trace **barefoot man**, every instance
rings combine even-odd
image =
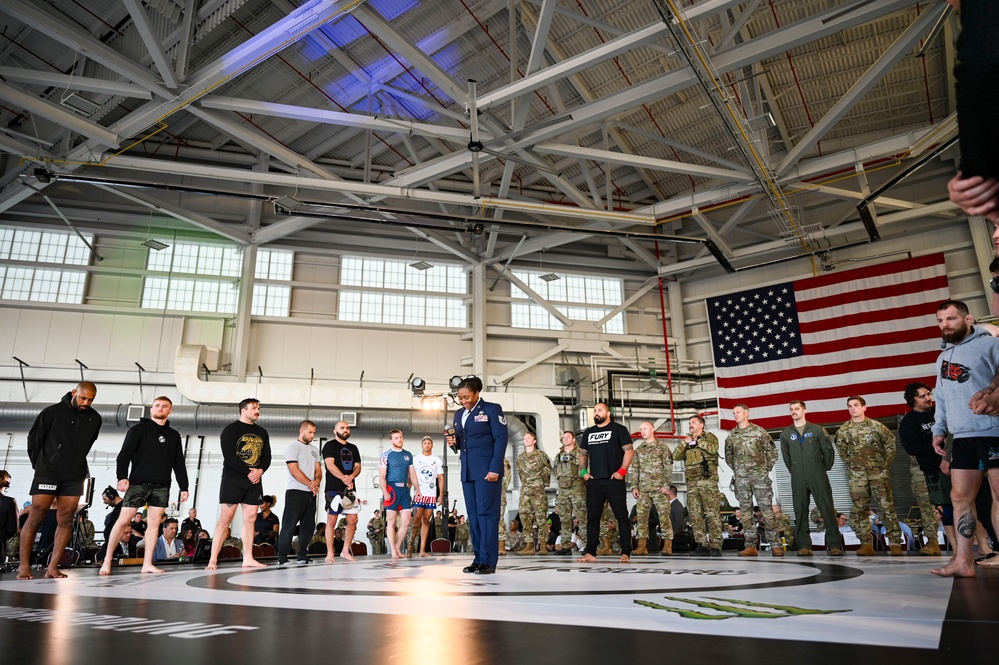
[[[148,504],[147,522],[142,573],[163,573],[163,570],[153,565],[153,557],[160,525],[169,502],[171,475],[172,470],[181,489],[180,503],[188,500],[188,481],[180,434],[169,425],[168,417],[172,412],[172,401],[164,395],[154,399],[150,408],[150,418],[143,418],[126,433],[117,461],[118,490],[124,493],[121,511],[108,536],[108,542],[118,542],[122,530],[130,528],[130,523],[137,511]],[[100,570],[100,575],[110,575],[113,557],[106,556]]]
[[[226,532],[234,518],[237,506],[241,506],[243,554],[243,568],[259,568],[267,566],[255,560],[252,553],[255,522],[258,508],[263,502],[262,476],[271,463],[271,450],[267,431],[256,423],[260,415],[260,402],[254,398],[246,398],[239,403],[240,416],[238,420],[225,427],[220,436],[223,459],[223,469],[220,487],[220,516],[215,528],[210,559],[205,570],[217,570],[219,553],[223,545]]]
[[[948,564],[930,571],[941,576],[974,577],[976,573],[972,545],[975,536],[976,518],[972,508],[984,475],[988,472],[993,498],[993,524],[999,517],[999,427],[995,426],[996,418],[977,414],[968,406],[981,388],[994,392],[999,361],[999,339],[991,336],[986,330],[975,327],[966,304],[960,301],[948,300],[938,306],[937,320],[943,342],[943,350],[937,361],[937,384],[933,394],[937,401],[932,444],[938,454],[945,455],[944,442],[947,432],[954,436],[951,464],[952,500],[956,533],[956,555]],[[980,565],[999,565],[999,557],[983,561]]]
[[[57,526],[54,542],[53,556],[45,574],[46,578],[66,578],[58,567],[62,553],[69,543],[74,519],[89,471],[87,457],[98,436],[102,422],[101,416],[90,406],[98,392],[94,383],[82,381],[58,403],[47,407],[40,412],[28,434],[27,445],[29,458],[35,473],[30,490],[31,500],[29,515],[21,531],[20,544],[20,555],[17,579],[24,580],[33,579],[30,566],[32,549],[38,529],[55,502],[57,512]]]
[[[322,452],[326,469],[326,504],[327,520],[325,533],[327,550],[326,563],[334,564],[335,548],[335,528],[340,515],[344,515],[346,522],[341,556],[348,561],[356,561],[350,550],[360,510],[360,503],[356,498],[354,481],[361,472],[361,457],[356,445],[348,442],[351,433],[350,424],[341,420],[335,424],[333,432],[335,436],[324,445]]]
[[[396,428],[390,431],[391,448],[381,454],[379,474],[386,512],[387,530],[387,538],[392,558],[397,559],[403,558],[402,547],[408,533],[411,516],[412,503],[410,487],[419,488],[419,482],[413,462],[413,455],[403,449],[404,443],[403,433]],[[401,515],[399,527],[396,531],[396,515]]]

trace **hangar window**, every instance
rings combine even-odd
[[[530,289],[549,302],[561,313],[574,320],[598,321],[623,302],[623,281],[615,278],[562,274],[550,281],[543,280],[541,276],[549,274],[538,271],[512,270],[512,274],[526,284]],[[527,294],[515,285],[511,285],[511,327],[546,330],[564,330],[562,322],[529,298]],[[619,313],[604,324],[603,331],[609,334],[625,334],[624,313]]]
[[[85,266],[89,264],[90,249],[75,233],[56,231],[38,231],[0,226],[0,298],[7,300],[30,300],[35,302],[82,303],[86,278],[85,271],[63,269],[68,265]],[[93,244],[93,234],[83,234],[89,243]],[[21,265],[16,262],[25,262],[33,265]],[[43,264],[52,264],[59,267],[51,267]]]
[[[339,320],[389,324],[460,328],[467,327],[467,308],[462,298],[446,296],[468,293],[468,278],[462,267],[457,265],[436,265],[422,270],[412,267],[409,262],[346,256],[341,261],[340,285],[359,287],[365,289],[356,291],[345,289],[340,291],[338,311]],[[405,292],[423,292],[411,294]]]

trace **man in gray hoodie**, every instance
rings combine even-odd
[[[937,361],[937,385],[933,392],[937,402],[936,419],[932,429],[934,450],[944,456],[944,440],[948,432],[954,436],[951,464],[952,498],[957,536],[956,556],[946,565],[931,571],[938,576],[974,577],[976,572],[972,549],[976,520],[973,510],[974,500],[982,480],[983,470],[988,473],[993,495],[993,522],[999,518],[999,456],[999,416],[976,414],[969,406],[973,396],[992,381],[999,368],[999,340],[984,330],[975,328],[966,303],[949,299],[938,306],[937,319],[943,342],[943,350]]]

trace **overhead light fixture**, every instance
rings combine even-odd
[[[100,108],[100,104],[94,101],[74,93],[69,93],[60,100],[63,105],[71,109],[84,116],[90,116]]]
[[[442,397],[431,395],[421,397],[421,408],[426,411],[438,411],[446,408],[446,403]]]
[[[449,386],[452,393],[456,393],[463,379],[461,376],[455,375],[450,378],[449,382]]]
[[[160,241],[153,239],[146,239],[141,244],[151,249],[156,251],[160,251],[165,249],[169,247],[169,245]]]
[[[420,271],[425,271],[435,266],[425,261],[420,261],[409,264],[410,267]]]
[[[412,390],[413,396],[422,397],[424,393],[426,388],[426,384],[424,380],[420,377],[414,377],[411,381],[410,385]]]
[[[550,282],[560,280],[560,276],[554,273],[547,273],[539,276],[540,279],[546,282]]]
[[[278,212],[290,213],[302,205],[302,202],[290,196],[282,196],[273,200],[272,202]]]

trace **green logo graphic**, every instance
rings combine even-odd
[[[719,620],[737,617],[755,619],[776,619],[794,616],[813,615],[821,615],[848,612],[852,610],[815,610],[783,605],[777,605],[739,600],[712,598],[705,600],[684,599],[676,597],[664,596],[667,600],[677,603],[684,603],[698,607],[717,611],[722,614],[710,614],[680,607],[672,607],[649,601],[635,600],[637,604],[654,609],[672,612],[689,619]]]

